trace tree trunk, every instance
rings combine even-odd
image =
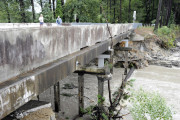
[[[169,0],[168,11],[168,13],[166,21],[166,27],[168,25],[171,14],[172,6],[172,0]]]
[[[102,16],[102,6],[100,6],[100,15]],[[102,23],[102,18],[101,16],[100,19],[100,23]]]
[[[8,4],[5,0],[4,3],[7,15],[8,23],[11,23],[10,15],[9,10]]]
[[[111,19],[111,7],[112,5],[111,0],[110,1],[110,24],[112,20]]]
[[[114,0],[114,12],[113,23],[115,23],[115,16],[116,18],[115,13],[115,8],[116,2],[115,1],[117,0]]]
[[[120,0],[120,5],[119,18],[119,23],[121,23],[122,13],[122,0]]]
[[[162,10],[166,11],[163,13],[166,13],[162,15],[164,15],[164,18],[163,25],[166,25],[167,18],[168,14],[168,10],[169,6],[168,8],[169,4],[168,6],[168,1],[164,1],[162,4],[164,3],[164,9]]]
[[[161,29],[162,25],[164,25],[164,23],[165,11],[166,13],[165,8],[165,2],[163,2],[161,8],[161,13],[160,18],[161,16],[160,21],[160,27]]]
[[[51,5],[51,0],[49,0],[49,6],[50,10],[52,10]]]
[[[64,4],[64,0],[61,0],[61,4],[63,7]]]
[[[33,23],[34,22],[36,18],[35,17],[34,3],[34,0],[31,0],[32,8],[33,19]]]
[[[153,21],[154,17],[154,0],[152,0],[152,5],[153,3],[152,8],[152,18],[151,18]]]
[[[109,22],[109,0],[107,0],[107,18]]]
[[[131,0],[129,0],[129,4],[128,17],[128,21],[130,24],[131,20],[131,16],[130,18],[131,14]]]
[[[25,7],[24,2],[23,0],[19,0],[21,13],[21,17],[22,17],[21,21],[25,23],[26,22],[25,17],[26,19],[25,13],[25,9],[24,11]]]
[[[61,3],[63,16],[62,18],[64,22],[65,21],[64,10],[63,11],[64,5],[64,0],[61,0]]]
[[[151,23],[151,18],[150,20],[151,14],[150,15],[151,11],[151,6],[152,0],[149,0],[149,2],[148,6],[149,4],[148,9],[148,23]]]
[[[43,8],[42,0],[40,0],[40,5],[42,10]]]
[[[156,22],[154,30],[157,30],[158,29],[159,19],[162,5],[162,0],[159,0],[158,9],[156,18]]]
[[[56,17],[55,10],[55,0],[52,0],[53,4],[53,11],[54,19]]]
[[[174,13],[174,20],[176,20],[177,9],[178,10],[178,4],[177,5],[175,4],[174,6],[176,7],[174,7],[175,8],[175,13]],[[175,22],[176,22],[176,21]]]

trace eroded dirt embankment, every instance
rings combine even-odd
[[[128,55],[129,59],[129,65],[134,66],[137,68],[143,68],[148,66],[149,65],[157,65],[161,66],[170,67],[170,68],[174,66],[176,67],[180,67],[180,39],[176,39],[174,48],[166,49],[162,47],[162,41],[158,36],[153,33],[153,28],[149,27],[150,28],[143,28],[145,27],[137,29],[134,32],[144,38],[144,40],[133,40],[129,41],[129,47],[133,48],[132,49],[132,51],[129,51]],[[123,66],[124,59],[123,57],[125,53],[122,51],[116,51],[115,54],[115,60],[118,61],[120,66]],[[123,44],[119,44],[118,46],[123,46]]]

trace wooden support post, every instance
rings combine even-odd
[[[54,100],[55,108],[55,112],[59,112],[60,110],[60,86],[58,81],[54,86]]]
[[[102,77],[97,76],[98,79],[98,98],[100,101],[98,101],[98,106],[101,108],[102,108],[103,104],[102,101],[103,101],[102,98],[104,94],[104,78]],[[99,99],[100,96],[100,99]],[[100,102],[101,101],[101,102]]]
[[[101,111],[103,108],[103,102],[104,88],[104,78],[102,77],[97,76],[98,80],[98,105],[99,109],[98,116],[98,120],[101,120],[102,118],[101,114],[100,116]]]
[[[40,97],[41,96],[37,95],[37,100],[40,101]]]
[[[82,109],[84,109],[84,73],[83,72],[79,72],[78,75],[78,88],[79,102],[79,116],[82,117],[83,116]]]
[[[128,63],[128,51],[125,51],[125,68],[124,75],[127,75]]]
[[[112,68],[110,68],[110,73],[113,74],[113,54],[114,54],[112,50],[110,53],[110,63],[112,66]]]

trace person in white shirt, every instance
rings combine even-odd
[[[56,21],[57,25],[61,25],[62,24],[62,20],[58,15],[58,17]]]
[[[40,26],[41,27],[42,27],[44,22],[43,15],[41,13],[39,18]]]

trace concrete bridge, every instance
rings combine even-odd
[[[57,26],[54,24],[48,24],[41,28],[40,29],[39,24],[31,24],[31,26],[28,24],[0,24],[0,90],[0,119],[4,117],[44,91],[69,75],[71,75],[76,69],[76,62],[78,61],[81,65],[85,65],[98,56],[108,50],[108,47],[112,44],[114,45],[121,41],[129,36],[134,28],[134,25],[137,26],[140,24],[109,24],[109,29],[113,37],[112,42],[110,39],[110,35],[107,28],[107,24],[89,24],[87,25],[83,24],[79,25]]]

